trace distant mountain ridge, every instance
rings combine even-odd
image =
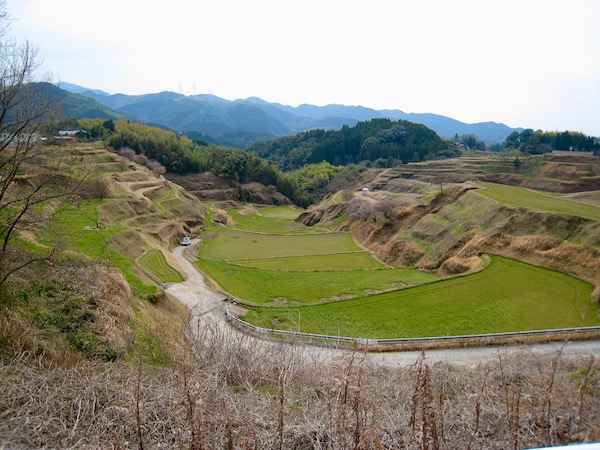
[[[39,83],[31,83],[44,95],[57,101],[62,105],[62,115],[67,117],[86,118],[94,118],[118,120],[125,120],[127,116],[114,110],[91,98],[75,93],[71,91],[59,88],[55,85],[49,83],[41,82]]]
[[[340,129],[343,125],[353,126],[362,121],[378,118],[387,118],[395,120],[406,120],[425,125],[432,129],[442,138],[448,139],[457,135],[472,134],[489,143],[503,142],[513,131],[522,131],[522,128],[512,128],[501,123],[491,122],[468,124],[445,116],[429,113],[406,113],[400,110],[377,110],[361,106],[349,106],[338,104],[319,106],[304,104],[294,107],[265,101],[256,97],[244,99],[228,100],[209,94],[202,94],[189,96],[169,91],[142,95],[108,94],[103,91],[90,89],[69,83],[56,83],[61,89],[90,98],[113,111],[140,122],[159,124],[185,134],[225,145],[247,147],[255,143],[313,129]]]

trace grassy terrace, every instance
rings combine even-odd
[[[308,235],[274,235],[243,232],[232,230],[222,229],[214,233],[203,236],[204,241],[199,256],[206,259],[219,260],[253,260],[265,258],[307,256],[312,255],[316,256],[328,254],[362,252],[355,244],[350,234],[335,233]]]
[[[245,209],[237,209],[229,210],[228,213],[232,218],[235,224],[236,229],[254,232],[273,234],[312,234],[322,232],[317,229],[307,227],[294,221],[301,211],[292,207],[284,206],[276,206],[262,208],[256,212],[252,212]]]
[[[96,260],[106,260],[122,271],[123,275],[131,286],[139,293],[143,295],[156,293],[156,286],[142,282],[140,267],[157,283],[184,281],[180,273],[169,266],[161,251],[150,251],[136,261],[133,256],[113,248],[112,241],[130,228],[127,224],[132,218],[115,219],[103,211],[103,207],[117,204],[133,193],[119,185],[115,191],[119,198],[89,199],[76,203],[64,202],[59,205],[54,203],[50,206],[58,208],[58,212],[52,215],[52,220],[46,227],[36,234],[36,241],[45,246],[60,248],[68,252]],[[127,176],[122,162],[114,155],[92,145],[83,145],[76,146],[75,153],[78,159],[68,169],[82,177],[86,167],[93,166],[97,170],[96,174],[101,180],[105,173],[112,174],[117,167],[120,176]],[[177,199],[177,190],[173,187],[161,197],[151,201],[158,212],[146,215],[166,213],[165,203]],[[156,181],[148,180],[137,183],[142,186],[161,186]],[[139,215],[132,219],[139,219]]]
[[[213,228],[203,236],[203,243],[199,253],[198,267],[227,292],[246,303],[275,306],[313,304],[385,291],[408,285],[414,285],[439,279],[437,275],[412,269],[393,269],[387,267],[356,245],[351,234],[314,230],[294,222],[300,211],[287,207],[267,207],[251,213],[239,214],[240,210],[227,211],[234,218],[235,228]],[[254,228],[254,232],[239,230],[240,223],[247,229]]]
[[[318,255],[290,257],[278,257],[255,259],[246,259],[232,260],[229,262],[244,266],[262,269],[304,271],[316,271],[338,270],[367,269],[381,269],[383,265],[367,252],[350,252],[348,253],[342,253]]]
[[[182,282],[184,280],[181,274],[176,270],[170,266],[168,264],[162,252],[158,250],[150,250],[140,257],[138,261],[138,264],[147,270],[157,279],[159,283]]]
[[[480,194],[497,201],[511,205],[563,214],[575,215],[600,220],[600,207],[586,203],[579,202],[519,187],[491,183],[483,182],[476,183],[483,188],[478,191]]]
[[[593,305],[590,300],[592,286],[570,276],[501,257],[493,257],[492,263],[484,271],[464,277],[442,281],[399,291],[339,302],[307,307],[289,308],[251,308],[243,319],[256,325],[267,328],[298,330],[309,333],[380,339],[388,338],[459,335],[600,325],[598,305]]]
[[[107,259],[115,266],[123,271],[123,275],[130,285],[143,294],[152,293],[157,289],[153,286],[144,285],[134,273],[133,264],[126,256],[112,249],[109,244],[110,238],[127,229],[119,224],[112,224],[96,229],[95,224],[99,213],[97,209],[102,203],[113,201],[109,199],[103,201],[95,199],[76,205],[65,203],[61,212],[55,215],[50,226],[37,235],[38,241],[42,244],[50,246],[58,246],[79,254],[85,255],[95,260]]]
[[[307,271],[259,269],[216,261],[200,260],[198,264],[199,268],[224,289],[238,299],[255,304],[276,305],[293,305],[318,303],[349,297],[366,295],[371,291],[382,291],[397,288],[402,285],[414,285],[438,279],[436,275],[412,269],[393,269],[321,270]]]

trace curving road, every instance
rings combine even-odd
[[[176,298],[189,309],[196,320],[200,321],[217,316],[217,323],[229,333],[241,333],[238,329],[227,324],[224,314],[225,304],[223,300],[226,296],[209,288],[205,283],[205,278],[191,261],[195,254],[195,246],[201,241],[194,239],[190,247],[176,247],[173,251],[174,256],[186,276],[186,281],[179,283],[173,283],[166,286],[165,290]],[[497,361],[499,357],[514,354],[529,354],[533,356],[542,356],[555,355],[562,350],[563,356],[571,356],[594,355],[600,358],[600,339],[589,341],[576,341],[565,343],[560,342],[543,344],[504,346],[471,347],[459,349],[449,349],[427,350],[426,355],[428,361],[432,364],[443,362],[451,364],[472,365],[485,362]],[[405,366],[414,364],[420,355],[421,351],[407,351],[403,352],[372,353],[368,355],[373,363],[389,366]],[[335,357],[342,354],[344,350],[327,349],[306,345],[307,351],[317,352],[321,355]],[[265,345],[285,345],[271,343],[264,340]]]

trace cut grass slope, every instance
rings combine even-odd
[[[258,326],[338,336],[385,339],[389,338],[462,335],[600,325],[599,306],[591,303],[590,296],[592,289],[591,285],[568,275],[544,269],[510,259],[494,256],[491,264],[482,272],[400,291],[340,302],[295,308],[251,308],[243,319]]]

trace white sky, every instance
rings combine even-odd
[[[12,35],[38,45],[44,69],[55,79],[113,93],[140,94],[167,90],[189,94],[210,93],[230,100],[252,96],[294,106],[303,103],[322,105],[333,103],[441,114],[469,123],[485,121],[502,122],[510,126],[549,130],[575,130],[600,137],[600,0],[211,0],[99,0],[6,0],[7,9],[13,18]]]

